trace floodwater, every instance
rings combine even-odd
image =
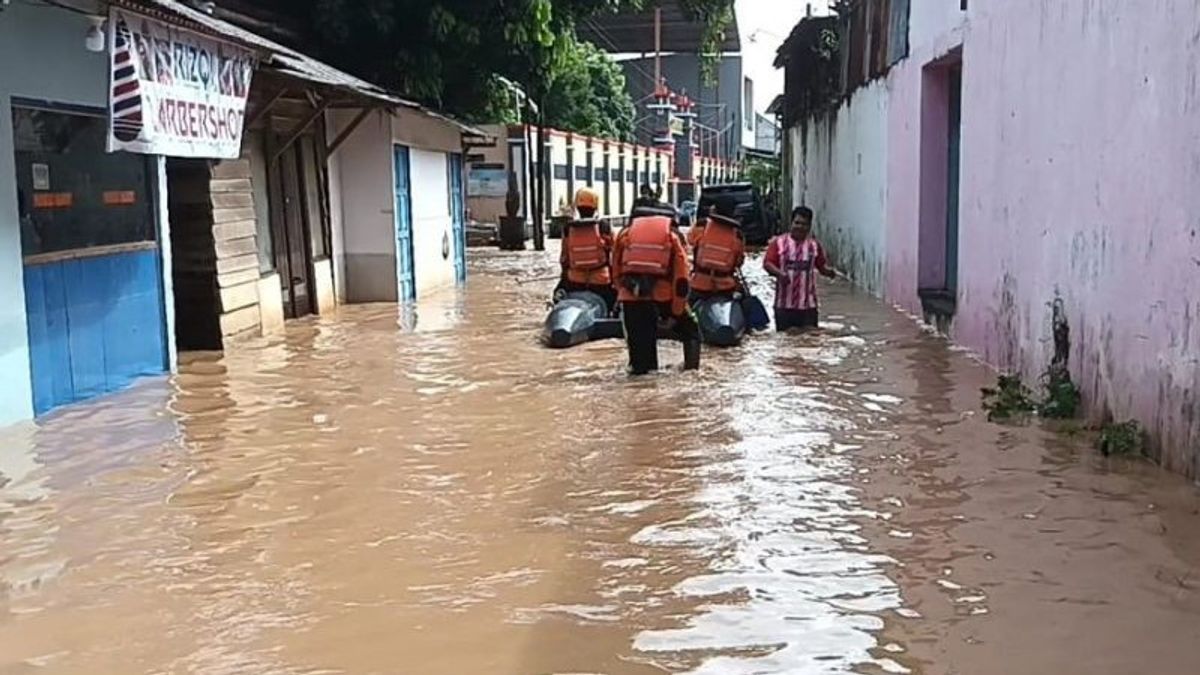
[[[191,356],[178,375],[52,415],[37,425],[5,431],[0,449],[0,674],[38,673],[730,674],[803,673],[1190,675],[1200,670],[1200,496],[1190,484],[1141,462],[1103,459],[1082,440],[1035,428],[992,426],[979,414],[979,390],[993,375],[904,317],[840,285],[827,286],[823,335],[757,337],[738,350],[707,352],[702,371],[628,379],[617,341],[551,353],[535,343],[548,283],[517,283],[548,273],[553,257],[485,252],[473,259],[470,290],[425,302],[414,316],[387,306],[346,307],[335,317],[294,322],[284,335],[220,357]],[[665,360],[680,363],[678,345],[663,344]]]

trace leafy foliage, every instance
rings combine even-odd
[[[727,30],[734,17],[734,3],[729,0],[681,0],[681,5],[690,16],[703,22],[704,27],[701,39],[701,77],[704,84],[710,86],[715,83],[717,69],[721,56],[721,47],[725,40]]]
[[[1144,452],[1145,444],[1145,434],[1139,423],[1135,421],[1125,421],[1127,422],[1105,424],[1101,429],[1097,444],[1100,451],[1106,456],[1117,455],[1139,455]]]
[[[588,135],[630,140],[634,130],[634,104],[625,86],[625,78],[622,69],[603,52],[590,43],[578,41],[569,35],[564,41],[560,62],[551,82],[545,103],[547,120],[553,126]]]
[[[325,0],[293,0],[287,8],[289,15],[304,17],[304,32],[314,37],[319,55],[341,68],[423,102],[475,121],[516,121],[520,107],[499,76],[521,85],[537,103],[546,103],[546,124],[582,133],[600,133],[622,137],[632,133],[634,110],[620,69],[605,53],[575,38],[575,23],[600,13],[642,9],[654,5],[651,0]],[[732,17],[732,0],[681,0],[686,13],[705,21],[705,37],[719,44]],[[719,61],[719,52],[713,52],[712,65]]]
[[[1069,372],[1065,367],[1051,366],[1043,376],[1044,398],[1037,404],[1038,413],[1043,417],[1053,419],[1068,419],[1076,416],[1081,400],[1081,395],[1079,390],[1072,380]]]
[[[988,421],[1003,421],[1021,417],[1033,412],[1036,408],[1032,393],[1021,381],[1018,375],[999,375],[996,388],[985,388],[981,390],[983,397],[983,407],[988,413]]]
[[[754,158],[746,160],[745,171],[746,178],[763,194],[773,193],[779,190],[781,178],[781,168],[778,161]]]

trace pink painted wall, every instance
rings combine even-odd
[[[1010,0],[974,3],[962,28],[914,16],[913,55],[889,74],[887,249],[885,298],[913,312],[921,311],[916,289],[920,266],[921,68],[958,44],[963,44],[963,121],[958,309],[950,335],[1001,369],[1018,370],[1030,381],[1043,371],[1052,353],[1049,302],[1061,296],[1072,328],[1072,370],[1092,417],[1136,418],[1149,429],[1167,467],[1200,476],[1200,199],[1200,4],[1192,0],[1162,0],[1149,12],[1141,3],[1086,0]]]
[[[887,78],[889,97],[888,106],[887,237],[885,300],[917,315],[921,314],[921,304],[917,294],[920,269],[922,206],[922,157],[938,148],[945,148],[945,141],[923,143],[921,133],[924,124],[939,122],[944,125],[944,116],[931,115],[924,107],[925,67],[938,62],[963,44],[966,16],[957,2],[912,2],[910,21],[910,56],[892,68]],[[926,202],[944,196],[944,189],[923,195]]]
[[[1072,368],[1094,414],[1139,418],[1162,444],[1164,462],[1174,469],[1200,474],[1200,233],[1200,4],[1192,0],[1162,0],[1150,12],[1142,3],[1045,0],[1014,0],[988,4],[972,18],[965,54],[961,312],[953,327],[954,338],[980,351],[988,361],[1032,375],[1042,370],[1049,356],[1047,302],[1061,294],[1073,328]]]

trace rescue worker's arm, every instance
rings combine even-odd
[[[764,258],[764,270],[771,276],[777,278],[783,278],[786,276],[781,267],[780,252],[779,250],[778,237],[770,242]]]
[[[828,261],[823,246],[817,243],[817,255],[814,264],[819,273],[828,278],[833,279],[838,278],[838,272],[832,268],[828,266]]]
[[[605,259],[607,263],[610,274],[610,278],[615,284],[615,275],[613,249],[614,249],[614,239],[610,227],[605,235],[602,231],[601,239],[604,251]]]
[[[690,290],[690,285],[689,281],[691,272],[686,244],[677,237],[672,239],[673,247],[673,259],[674,295],[673,308],[677,315],[683,312]]]
[[[680,239],[675,239],[671,241],[674,248],[674,261],[672,268],[674,271],[674,282],[676,282],[676,297],[681,297],[686,298],[690,289],[688,280],[691,279],[691,265],[688,261],[688,249]]]
[[[613,243],[612,248],[611,262],[613,279],[616,286],[620,287],[623,271],[621,262],[622,258],[622,254],[627,236],[628,229],[623,229],[616,237]]]

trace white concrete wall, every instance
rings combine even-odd
[[[826,243],[835,263],[873,294],[901,304],[913,311],[919,311],[919,302],[915,302],[915,235],[906,228],[895,228],[895,222],[917,218],[918,173],[907,159],[920,150],[920,84],[923,65],[961,44],[968,16],[955,1],[912,0],[909,29],[910,57],[897,63],[884,78],[858,89],[834,112],[787,131],[791,148],[793,195],[795,205],[807,202],[816,212],[816,235]]]
[[[278,273],[273,272],[260,278],[257,284],[260,314],[260,328],[262,335],[270,335],[282,332],[285,326],[285,316],[283,306],[281,280]]]
[[[390,136],[391,118],[385,113],[374,113],[361,123],[330,160],[330,183],[334,258],[339,296],[347,302],[395,302],[397,298],[395,263],[394,198]],[[329,137],[335,137],[355,117],[352,110],[331,115]]]
[[[888,91],[884,82],[878,81],[856,91],[848,103],[835,112],[790,131],[794,145],[799,151],[794,156],[795,205],[808,205],[815,213],[815,234],[825,245],[835,266],[853,278],[861,287],[878,296],[882,295],[886,246],[887,168],[887,137]]]
[[[317,260],[313,264],[314,276],[312,281],[316,313],[323,315],[333,313],[336,309],[337,303],[334,285],[332,259]]]

